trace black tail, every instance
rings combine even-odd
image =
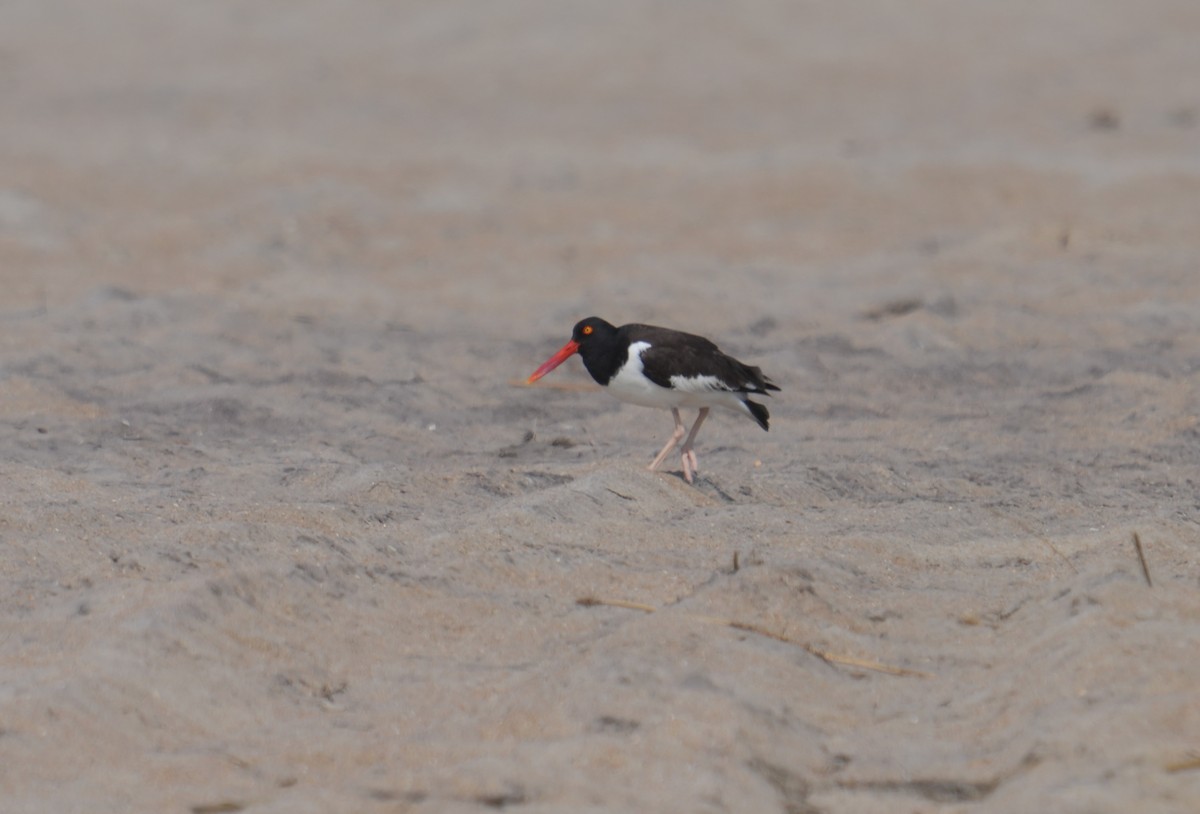
[[[750,412],[752,416],[765,432],[769,429],[769,412],[765,406],[747,399],[742,402]]]
[[[749,381],[749,384],[743,386],[746,391],[769,395],[769,391],[780,391],[781,389],[767,376],[762,372],[761,368],[753,366],[743,365],[743,372],[745,376]]]

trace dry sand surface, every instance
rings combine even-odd
[[[0,803],[3,813],[217,812],[1197,812],[1200,808],[1200,8],[1194,0],[962,3],[344,2],[305,0],[9,0],[0,4]],[[669,413],[621,405],[594,386],[575,359],[532,388],[519,383],[591,313],[703,332],[780,383],[769,434],[733,413],[713,417],[699,437],[700,481],[643,469],[672,428]]]

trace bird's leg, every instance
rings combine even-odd
[[[701,407],[697,417],[682,447],[682,461],[685,478],[690,484],[693,480],[692,473],[698,471],[697,458],[693,449],[693,443],[700,427],[709,414],[709,407]]]
[[[675,423],[675,428],[671,437],[654,460],[648,467],[649,470],[654,470],[664,461],[666,457],[677,445],[684,435],[685,431],[678,408],[671,408]]]

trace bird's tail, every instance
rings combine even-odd
[[[746,391],[765,395],[769,395],[769,391],[779,391],[782,389],[774,383],[770,378],[763,373],[760,367],[743,365],[743,372],[749,384],[743,386]]]
[[[750,414],[759,425],[766,432],[769,428],[769,412],[765,406],[747,399],[741,402]]]

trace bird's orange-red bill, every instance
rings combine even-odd
[[[578,351],[579,344],[573,340],[570,340],[557,352],[539,367],[526,381],[527,384],[531,384],[539,379],[561,364]]]

